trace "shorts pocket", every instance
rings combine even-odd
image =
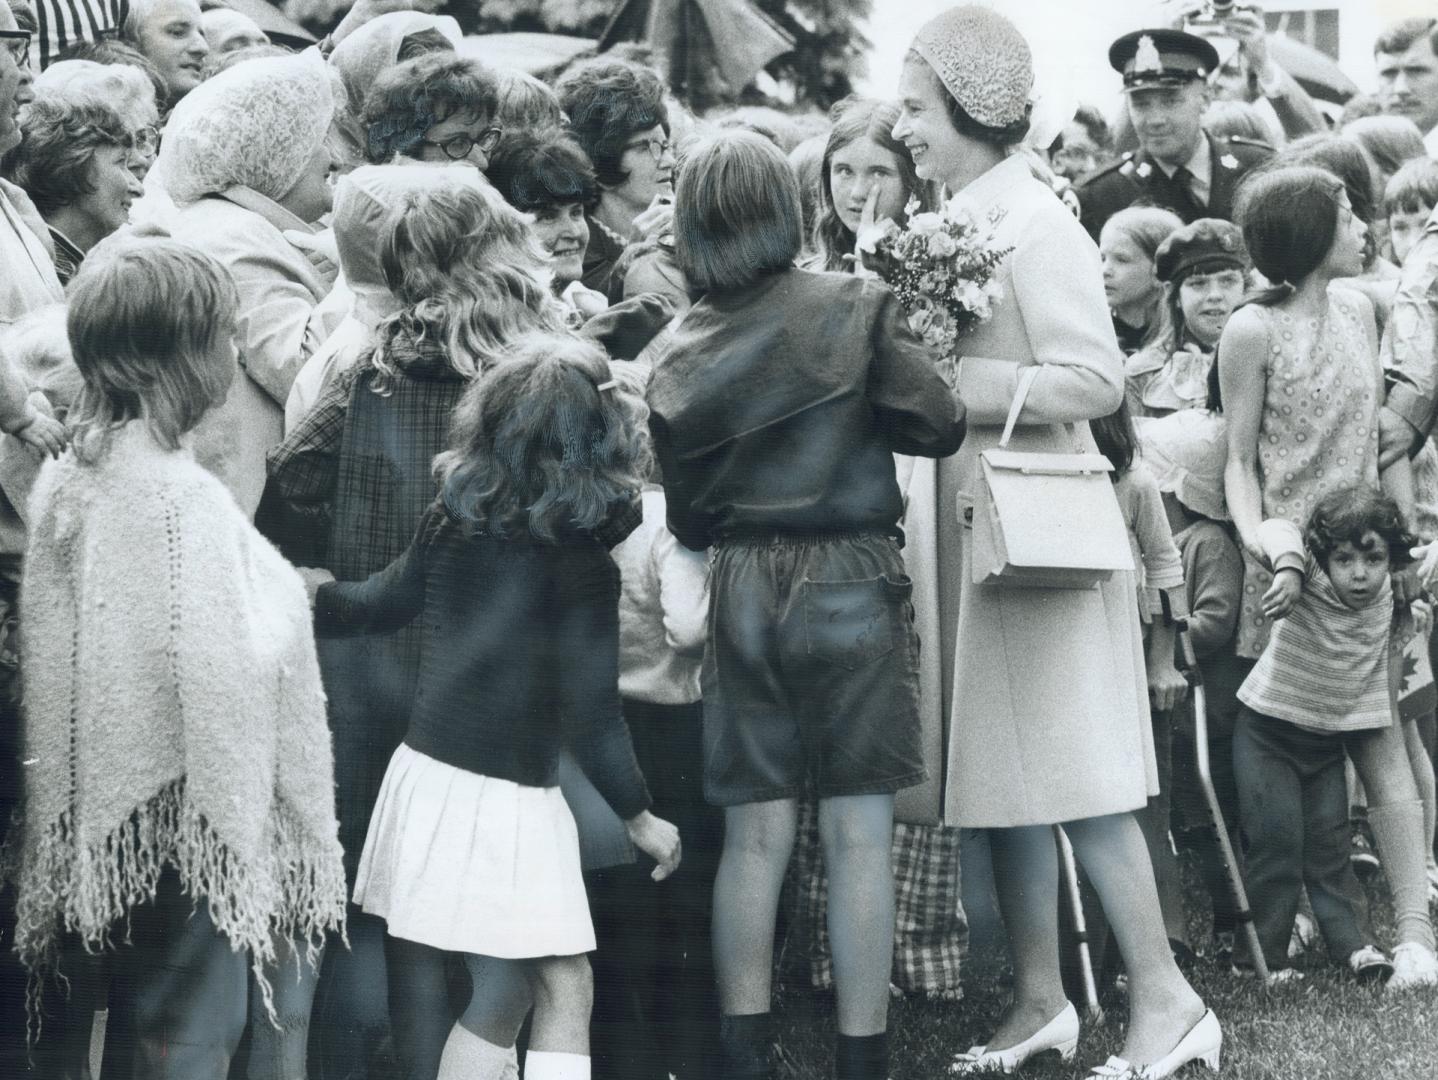
[[[852,671],[888,655],[903,642],[910,610],[911,581],[907,576],[881,577],[851,581],[804,581],[801,586],[807,654],[814,659]]]

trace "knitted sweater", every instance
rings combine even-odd
[[[52,961],[62,930],[75,931],[89,947],[104,947],[131,906],[152,897],[164,866],[173,865],[187,894],[207,901],[216,926],[236,948],[251,950],[256,976],[273,957],[276,934],[317,944],[323,932],[343,925],[345,887],[333,805],[332,755],[305,591],[295,570],[255,532],[223,483],[197,464],[190,450],[165,451],[138,420],[113,432],[95,464],[81,463],[72,452],[44,466],[33,493],[22,592],[22,668],[26,678],[24,819],[18,831],[17,951],[32,968]]]

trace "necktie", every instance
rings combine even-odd
[[[1174,182],[1184,193],[1199,211],[1206,209],[1206,201],[1199,196],[1195,176],[1184,166],[1180,166],[1174,173],[1172,178]]]

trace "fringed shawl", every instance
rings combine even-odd
[[[131,906],[153,896],[163,866],[174,865],[186,892],[207,903],[213,920],[235,949],[247,949],[268,999],[262,972],[280,937],[305,941],[313,950],[326,930],[343,926],[345,888],[334,808],[332,754],[306,596],[299,575],[251,526],[221,482],[196,464],[189,450],[164,451],[139,421],[113,432],[95,464],[80,463],[72,453],[44,466],[30,504],[31,527],[21,595],[25,799],[16,842],[17,952],[32,970],[52,965],[61,930],[77,933],[88,948],[104,948]]]

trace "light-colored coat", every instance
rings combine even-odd
[[[1020,451],[1094,450],[1085,421],[1112,413],[1123,397],[1123,360],[1110,325],[1096,246],[1064,206],[1018,157],[1007,159],[965,188],[960,198],[982,223],[994,207],[1005,212],[994,233],[997,245],[1014,249],[996,273],[1004,294],[991,319],[961,340],[960,392],[968,411],[969,435],[957,455],[940,461],[902,461],[901,482],[906,483],[906,557],[922,640],[921,697],[927,751],[948,764],[942,779],[899,795],[900,820],[945,822],[974,827],[1001,827],[1058,822],[1135,809],[1158,789],[1133,576],[1120,574],[1093,590],[1046,590],[973,585],[970,581],[969,527],[963,521],[976,493],[979,453],[997,445],[1022,367],[1041,364],[1009,448]]]
[[[266,453],[284,438],[284,405],[294,379],[307,358],[315,352],[344,315],[319,306],[334,284],[335,269],[291,243],[285,232],[311,233],[315,230],[266,198],[246,189],[234,189],[225,197],[206,197],[178,210],[169,225],[173,236],[216,258],[233,275],[239,294],[237,341],[241,366],[225,402],[208,413],[194,434],[196,459],[222,479],[247,515],[253,516],[266,480]]]

